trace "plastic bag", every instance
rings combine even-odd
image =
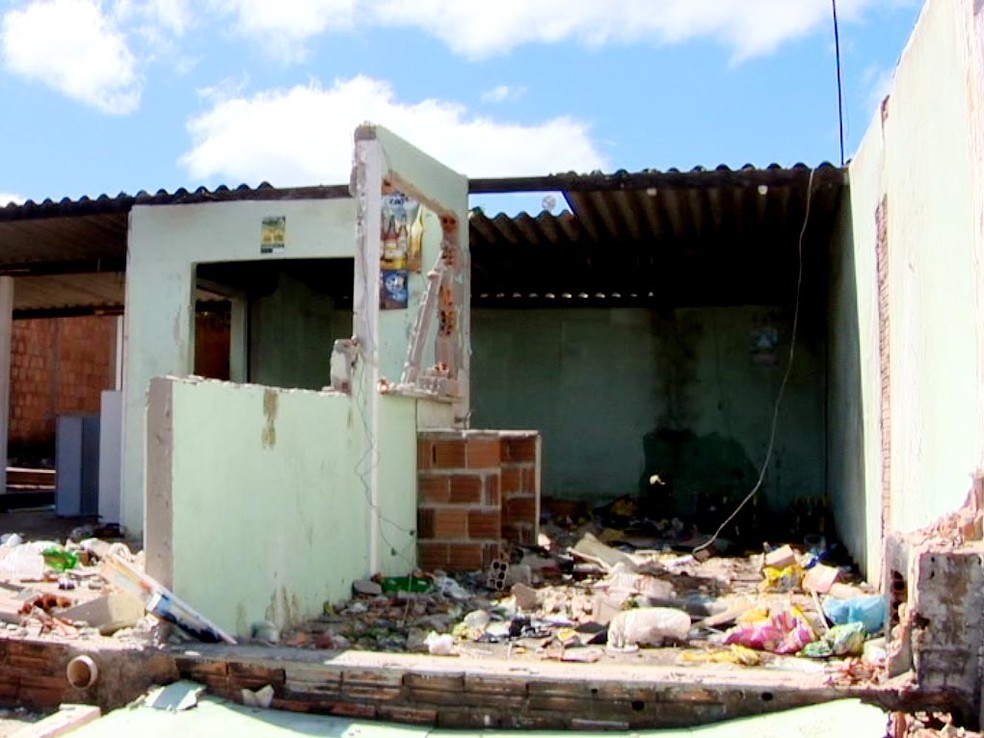
[[[841,600],[829,596],[824,599],[822,606],[824,613],[829,620],[836,625],[844,625],[850,623],[862,623],[865,631],[868,635],[876,634],[883,629],[887,614],[885,599],[882,595],[871,595],[853,598],[849,600]]]
[[[800,655],[815,658],[825,658],[831,656],[856,656],[861,654],[864,648],[865,636],[865,627],[860,621],[846,624],[834,626],[816,642],[808,644],[801,650]]]
[[[760,592],[787,592],[799,587],[803,576],[803,571],[801,567],[796,564],[779,569],[772,567],[765,567],[763,570],[763,580],[759,585]]]
[[[807,619],[799,609],[791,605],[783,609],[772,612],[768,617],[745,621],[740,623],[727,632],[724,643],[728,645],[736,644],[759,650],[769,651],[779,654],[797,653],[805,646],[814,641],[816,637]]]
[[[665,639],[685,640],[691,628],[691,617],[684,611],[672,608],[654,607],[628,610],[618,613],[609,624],[608,635],[608,646],[613,649],[634,649],[641,645],[660,646]]]

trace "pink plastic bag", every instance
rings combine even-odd
[[[727,645],[736,644],[759,650],[782,654],[798,653],[806,644],[815,641],[815,635],[807,620],[797,608],[791,606],[784,609],[772,612],[768,617],[740,624],[729,630],[724,641]]]

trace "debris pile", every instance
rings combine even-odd
[[[171,623],[190,636],[210,642],[234,640],[179,600],[165,588],[143,573],[143,552],[134,553],[125,542],[95,537],[95,532],[122,539],[122,531],[116,526],[99,530],[88,526],[74,530],[64,544],[51,541],[25,541],[16,533],[0,535],[0,619],[7,631],[7,635],[37,637],[49,635],[65,639],[106,636],[129,639],[150,645],[162,642],[168,634],[162,623]]]
[[[443,572],[415,572],[411,577],[377,577],[354,584],[352,600],[339,604],[326,603],[324,615],[284,634],[283,644],[307,648],[421,652],[430,654],[514,658],[519,657],[591,662],[606,658],[641,658],[655,663],[760,665],[805,671],[829,672],[834,681],[878,680],[884,677],[884,640],[878,638],[886,617],[884,598],[856,580],[850,567],[832,561],[819,535],[799,546],[786,545],[743,556],[721,556],[732,544],[720,542],[697,554],[679,550],[682,537],[690,547],[696,534],[673,520],[664,525],[663,538],[637,535],[591,522],[573,521],[569,527],[546,524],[538,546],[517,549],[484,572],[451,576]]]

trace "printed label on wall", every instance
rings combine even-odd
[[[394,270],[384,270],[380,273],[380,308],[385,310],[398,309],[404,309],[408,307],[408,273],[406,269]]]
[[[421,272],[421,249],[423,230],[423,222],[420,204],[415,200],[402,193],[384,188],[382,199],[381,226],[382,251],[381,266],[383,270],[404,270]]]
[[[272,216],[263,218],[261,224],[261,237],[260,250],[261,254],[271,254],[284,252],[285,246],[286,216]]]

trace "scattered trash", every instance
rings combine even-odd
[[[824,614],[834,623],[840,625],[851,623],[862,623],[867,634],[872,635],[882,631],[887,616],[886,599],[880,595],[868,595],[846,600],[841,600],[831,596],[824,598],[823,605]]]
[[[452,655],[454,647],[454,637],[449,634],[439,634],[433,631],[427,635],[424,642],[428,648],[428,652],[432,655]]]
[[[863,623],[853,622],[847,624],[834,626],[816,641],[805,645],[801,651],[801,655],[813,658],[827,658],[831,656],[858,656],[862,654],[865,638],[865,629]]]
[[[253,691],[245,688],[241,689],[241,698],[244,706],[265,709],[269,709],[272,703],[274,696],[274,688],[270,685],[266,685],[260,689]]]
[[[790,605],[770,613],[760,609],[751,611],[739,619],[739,624],[727,632],[724,642],[727,645],[736,644],[759,650],[769,651],[778,654],[791,654],[799,652],[806,645],[813,642],[816,637],[810,624],[799,609]]]
[[[175,712],[189,709],[195,707],[206,690],[205,685],[186,680],[181,680],[164,687],[157,688],[150,692],[142,703],[150,708]]]
[[[621,612],[611,620],[608,630],[608,647],[615,650],[629,650],[636,649],[641,645],[661,646],[665,640],[684,641],[692,627],[690,617],[685,611],[668,608],[656,607],[635,609]]]

